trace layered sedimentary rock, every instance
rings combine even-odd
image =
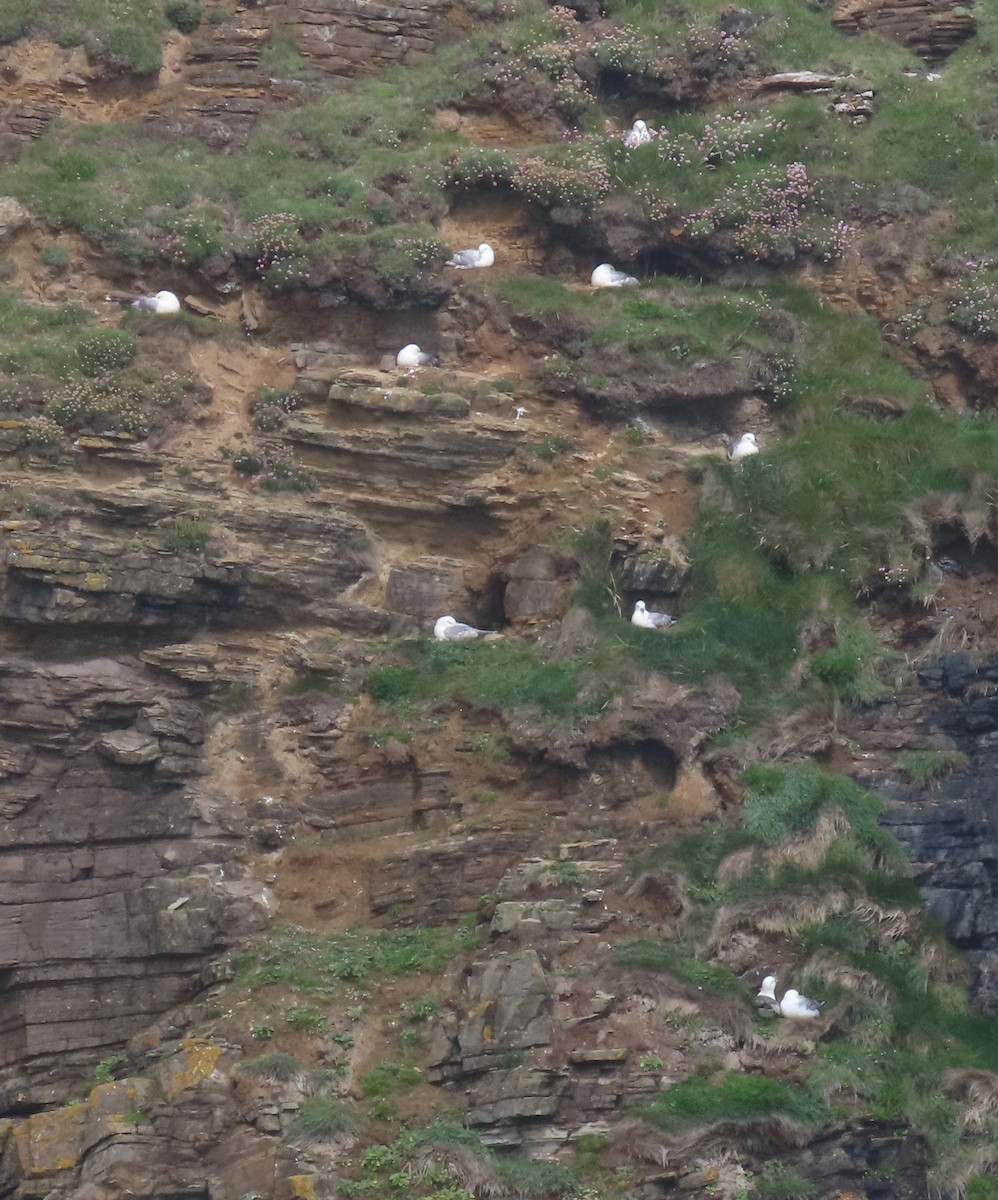
[[[190,790],[206,769],[200,759],[207,714],[197,689],[164,680],[138,664],[109,659],[33,662],[9,657],[1,662],[2,698],[0,713],[2,846],[0,850],[0,921],[7,932],[0,947],[0,970],[5,984],[0,1006],[0,1087],[6,1107],[18,1108],[60,1098],[73,1065],[125,1040],[165,1008],[187,999],[203,985],[201,971],[209,956],[235,937],[261,927],[272,909],[266,890],[228,865],[237,838],[200,818]]]

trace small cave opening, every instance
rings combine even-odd
[[[474,611],[477,619],[484,628],[497,628],[506,622],[505,603],[506,578],[497,574],[489,576],[482,588],[474,594]]]
[[[629,800],[636,790],[671,791],[675,786],[678,770],[678,761],[674,753],[659,740],[650,738],[635,741],[619,742],[591,754],[587,761],[590,771],[603,777],[610,786],[617,785],[623,788]]]
[[[960,578],[965,578],[984,573],[998,573],[998,547],[984,538],[973,543],[964,530],[956,526],[947,524],[939,527],[933,540],[932,560],[944,574]]]

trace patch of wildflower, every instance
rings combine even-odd
[[[40,398],[38,387],[34,382],[17,379],[0,380],[0,413],[21,413],[37,405]]]
[[[919,332],[926,327],[928,320],[928,310],[931,302],[929,297],[921,297],[917,303],[895,315],[894,324],[901,338],[905,341],[913,341]]]
[[[183,375],[170,371],[153,388],[151,398],[156,405],[163,408],[171,408],[177,406],[186,398],[196,395],[207,396],[210,392],[201,381],[192,375]]]
[[[795,380],[796,362],[792,356],[774,355],[760,368],[754,382],[758,390],[764,393],[774,407],[783,407],[791,402],[795,394]]]
[[[450,158],[436,178],[439,186],[446,188],[485,186],[496,187],[510,182],[515,168],[513,161],[506,152],[499,150],[476,148]]]
[[[852,241],[855,233],[855,227],[841,220],[823,227],[819,226],[815,231],[813,248],[816,256],[826,262],[831,262],[842,257],[848,244]]]
[[[232,460],[232,467],[236,473],[245,477],[253,477],[259,475],[264,467],[264,460],[263,456],[251,451],[244,450],[236,454]]]
[[[143,407],[141,394],[134,388],[103,380],[96,380],[70,384],[57,393],[46,407],[44,416],[68,432],[87,430],[96,433],[123,432],[143,437],[148,431],[148,421]]]
[[[56,446],[62,443],[65,433],[63,427],[53,420],[44,416],[28,417],[24,426],[29,445],[47,447]]]
[[[160,257],[175,265],[189,267],[197,266],[224,249],[219,221],[202,214],[191,213],[175,221],[167,231],[157,247]]]
[[[409,237],[405,238],[392,238],[388,243],[378,247],[374,264],[374,271],[379,280],[390,288],[403,289],[410,285],[413,279],[424,267],[443,259],[444,255],[442,244],[432,237]]]
[[[595,97],[586,79],[578,72],[578,59],[587,49],[582,27],[573,11],[557,4],[551,10],[545,29],[537,38],[515,49],[505,45],[497,46],[485,70],[485,80],[499,92],[503,92],[526,80],[539,79],[551,86],[555,105],[566,115],[577,114],[594,103]]]
[[[302,394],[294,390],[282,391],[264,387],[256,398],[251,402],[250,410],[257,428],[264,432],[274,432],[284,425],[284,417],[300,408],[303,402]]]
[[[772,118],[756,119],[738,110],[730,114],[718,114],[704,124],[702,132],[671,135],[667,129],[658,130],[656,142],[656,152],[661,161],[682,168],[715,167],[747,160],[758,159],[771,154],[779,135],[787,128],[787,122]]]
[[[600,150],[594,147],[580,149],[568,163],[532,155],[518,162],[511,181],[515,190],[528,199],[549,207],[564,205],[591,207],[612,188],[610,169]]]
[[[125,330],[113,329],[101,329],[87,334],[79,341],[76,352],[80,368],[87,375],[98,376],[127,367],[136,358],[137,346],[134,336]]]
[[[688,29],[685,39],[686,59],[692,66],[695,73],[715,78],[731,77],[740,73],[753,59],[753,49],[748,41],[731,32],[705,27],[701,25],[693,25]]]
[[[267,492],[290,491],[309,493],[318,490],[318,482],[309,471],[290,455],[279,451],[265,452],[241,451],[233,460],[233,468],[238,474],[253,478],[261,489]]]
[[[998,339],[998,272],[986,269],[961,284],[957,292],[949,302],[947,312],[947,321],[957,329],[973,338],[988,341]]]
[[[314,476],[289,455],[273,454],[266,457],[263,470],[259,476],[259,485],[262,490],[270,492],[282,491],[313,492],[318,489],[318,484]]]
[[[599,38],[586,42],[586,49],[601,70],[611,70],[644,75],[650,74],[659,75],[671,70],[657,42],[633,27],[623,24],[602,31]]]
[[[246,253],[252,257],[255,274],[274,290],[280,290],[307,281],[309,276],[305,254],[305,244],[300,231],[298,217],[289,213],[272,213],[259,218],[250,228],[246,241]]]
[[[424,268],[432,264],[443,255],[443,247],[441,242],[434,238],[426,237],[408,237],[396,239],[395,245],[408,259],[415,269]]]
[[[815,226],[811,219],[816,198],[816,190],[803,163],[795,162],[783,168],[773,167],[748,177],[738,175],[710,206],[686,218],[686,231],[693,238],[707,240],[721,230],[729,230],[736,250],[744,256],[760,260],[795,257],[798,253],[813,250],[821,244],[823,256],[827,256],[835,242],[832,234],[827,228]]]

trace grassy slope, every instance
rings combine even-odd
[[[855,601],[856,591],[878,566],[913,569],[921,557],[920,535],[905,516],[906,504],[932,491],[969,495],[998,462],[998,436],[990,416],[942,414],[926,405],[924,386],[890,361],[874,321],[843,318],[773,271],[768,281],[736,295],[668,282],[669,294],[590,301],[560,288],[510,285],[504,298],[514,309],[589,318],[594,343],[634,348],[680,337],[696,350],[781,349],[766,319],[785,311],[797,326],[789,388],[778,409],[781,443],[757,460],[715,477],[689,548],[694,572],[675,636],[653,641],[605,616],[605,640],[628,646],[643,663],[693,681],[727,673],[744,693],[743,717],[758,720],[780,705],[834,693],[859,701],[876,695],[875,644]],[[436,254],[434,224],[445,208],[436,180],[498,176],[528,195],[596,202],[607,195],[573,174],[564,145],[533,147],[530,154],[559,168],[524,176],[514,153],[475,157],[427,122],[436,106],[466,102],[480,85],[453,69],[470,54],[461,46],[445,48],[423,68],[360,84],[268,121],[244,153],[221,159],[198,144],[154,141],[127,127],[56,130],[0,175],[0,187],[35,207],[54,227],[74,227],[114,254],[195,264],[224,249],[244,254],[276,288],[306,272],[316,256],[366,252],[386,278],[403,280]],[[981,11],[982,33],[956,56],[938,86],[903,75],[911,56],[873,36],[849,42],[834,33],[822,12],[784,1],[748,6],[787,18],[764,21],[753,41],[769,67],[864,71],[878,88],[876,119],[858,131],[829,118],[816,98],[775,99],[734,129],[733,158],[703,170],[708,114],[648,113],[671,137],[629,157],[599,131],[603,112],[596,99],[562,105],[589,135],[584,150],[607,168],[608,185],[685,217],[714,205],[735,230],[747,229],[744,199],[767,173],[800,160],[823,192],[808,199],[811,224],[796,239],[803,252],[820,225],[871,215],[885,199],[914,213],[954,198],[952,246],[962,257],[988,255],[997,244],[989,207],[998,155],[990,134],[996,115],[988,52],[998,16]],[[831,1042],[815,1057],[801,1119],[820,1119],[843,1094],[880,1115],[905,1117],[930,1134],[944,1164],[957,1163],[963,1150],[958,1109],[938,1098],[943,1070],[965,1064],[995,1069],[994,1026],[970,1016],[954,990],[928,976],[932,932],[920,927],[902,941],[874,940],[867,925],[847,914],[799,932],[799,960],[821,949],[880,980],[888,994],[887,1013],[855,1001],[849,1038]],[[718,905],[836,879],[869,901],[905,885],[874,866],[876,847],[857,807],[852,831],[812,876],[759,869],[727,892],[714,882],[720,856],[701,845],[680,850],[695,896],[710,917]],[[820,779],[753,777],[738,845],[771,845],[807,826],[827,803],[853,804]],[[412,661],[376,674],[371,686],[379,700],[415,703],[438,687],[483,700],[473,646],[447,658],[417,646]],[[40,317],[5,299],[5,315],[21,344],[5,350],[4,371],[78,369],[77,315],[67,309]],[[504,651],[503,701],[564,714],[594,702],[575,663],[537,668],[515,647]],[[699,5],[696,21],[675,19],[654,3],[614,3],[610,14],[630,27],[640,60],[683,54],[694,32],[712,36],[718,3]],[[689,1106],[708,1119],[792,1108],[785,1090],[747,1089],[726,1079],[662,1099],[652,1117],[669,1126]],[[512,51],[503,62],[544,85],[565,82],[540,51],[560,34],[545,17],[526,10],[503,31]],[[61,8],[0,5],[0,37],[36,27],[72,40],[85,34],[51,24]],[[800,628],[818,619],[834,629],[833,648],[815,656],[795,692],[786,679],[801,655]],[[707,950],[695,943],[680,955],[633,951],[642,965],[706,978],[689,965]],[[896,397],[908,413],[887,425],[845,409],[841,401]],[[742,250],[763,260],[787,236],[763,232]],[[374,185],[401,162],[409,180],[391,196]],[[486,70],[495,67],[484,39],[472,48]],[[813,981],[834,1001],[834,980]],[[747,132],[752,150],[737,149]]]

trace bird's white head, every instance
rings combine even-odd
[[[449,629],[457,624],[456,619],[450,615],[446,615],[441,617],[435,622],[434,631],[435,636],[439,637]]]
[[[768,974],[762,981],[761,990],[765,992],[770,992],[774,991],[776,983],[776,977]]]
[[[799,998],[799,992],[795,989],[789,989],[784,993],[783,1001],[793,1003]]]
[[[483,253],[492,252],[492,247],[487,243],[482,242],[479,246],[479,251]]]
[[[743,440],[752,444],[756,444],[756,434],[749,432],[743,435]]]
[[[642,613],[646,611],[646,603],[642,600],[638,600],[635,604],[635,611],[638,612],[642,612]]]
[[[647,130],[647,126],[644,121],[639,119],[634,122],[633,129],[638,132],[644,132]]]

